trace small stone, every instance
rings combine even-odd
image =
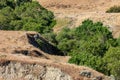
[[[84,70],[80,72],[80,75],[83,76],[90,78],[92,74],[91,73],[90,71]]]
[[[92,79],[93,80],[103,80],[102,76],[98,76]]]

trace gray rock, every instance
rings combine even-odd
[[[35,40],[39,39],[39,34],[35,34],[34,37]]]
[[[103,80],[102,76],[98,76],[92,79],[93,80]]]
[[[87,70],[84,70],[80,72],[80,75],[83,76],[90,78],[92,75],[92,73],[91,72]]]
[[[109,79],[110,80],[116,80],[114,76],[115,75],[112,75],[108,77]],[[119,80],[119,79],[118,78],[118,80]]]
[[[4,79],[5,80],[19,80],[17,79],[22,80],[72,80],[72,79],[68,74],[64,73],[60,70],[56,68],[51,67],[43,66],[36,64],[30,64],[15,62],[10,62],[10,63],[3,66],[0,66],[0,77]]]

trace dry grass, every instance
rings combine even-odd
[[[87,67],[79,66],[74,65],[65,63],[66,62],[68,61],[69,57],[59,56],[50,55],[46,53],[45,53],[31,45],[30,43],[29,45],[28,38],[24,36],[26,36],[26,33],[29,34],[27,33],[32,34],[36,34],[35,32],[31,32],[15,31],[0,31],[1,36],[0,37],[0,43],[1,41],[0,47],[0,64],[2,64],[7,61],[19,62],[23,63],[32,64],[40,64],[42,66],[48,66],[58,68],[64,72],[69,74],[74,80],[83,80],[83,77],[79,75],[80,70],[85,70],[83,69],[89,70],[94,73],[94,76],[93,77],[100,75],[100,76],[104,76],[104,75],[93,70]],[[26,50],[24,49],[31,50],[37,50],[44,55],[50,59],[48,59],[40,57],[27,56],[20,54],[14,54],[10,53],[13,52],[11,51],[16,49],[17,48],[13,49],[11,49],[11,45],[14,48],[14,47],[19,46],[20,49],[23,50],[21,49]],[[1,51],[1,50],[4,46],[5,49],[7,49],[7,51]],[[29,48],[23,47],[25,46],[29,46],[27,45],[31,46]],[[24,42],[26,43],[21,43]],[[22,38],[21,36],[22,34]],[[8,38],[9,36],[9,40]]]
[[[46,53],[32,45],[32,44],[29,43],[29,37],[28,39],[27,35],[32,34],[34,35],[39,33],[35,32],[30,31],[32,32],[28,31],[29,32],[23,31],[0,31],[0,36],[1,34],[0,39],[0,50],[1,54],[2,52],[6,54],[4,55],[9,54],[13,53],[16,54],[15,51],[20,51],[18,52],[22,51],[20,52],[25,51],[31,52],[30,53],[32,57],[32,54],[36,56],[37,55],[33,52],[36,51],[38,52],[42,55],[37,57],[49,59],[56,61],[58,61],[67,62],[69,58],[70,57],[64,57],[51,55],[47,53]],[[5,56],[1,55],[0,55],[1,58]]]
[[[59,18],[64,21],[64,19],[66,19],[66,17],[72,19],[72,22],[70,22],[74,24],[71,25],[67,24],[66,20],[65,22],[65,23],[60,21],[61,22],[56,25],[58,27],[54,28],[55,33],[56,32],[59,32],[61,30],[62,26],[66,26],[66,25],[70,27],[70,28],[72,27],[76,27],[80,25],[83,20],[88,19],[88,18],[93,20],[94,21],[100,21],[104,23],[104,25],[108,25],[108,26],[112,27],[113,32],[115,37],[119,37],[120,33],[120,31],[117,30],[116,25],[120,25],[120,13],[114,14],[116,13],[106,13],[106,9],[107,11],[111,6],[118,5],[120,4],[120,0],[51,0],[53,1],[49,0],[38,0],[40,3],[41,4],[45,7],[54,12],[55,16],[59,23],[59,19]],[[64,7],[64,6],[68,6],[69,7]]]
[[[21,55],[9,54],[4,58],[0,58],[0,62],[3,62],[1,63],[0,64],[1,64],[7,61],[18,62],[29,64],[38,64],[42,66],[52,67],[57,68],[68,74],[75,80],[85,80],[85,79],[86,78],[86,80],[90,80],[89,78],[84,77],[79,75],[79,72],[82,70],[87,70],[91,72],[92,72],[93,75],[92,78],[98,76],[106,77],[104,75],[98,72],[97,72],[94,70],[87,67],[82,66],[78,66],[71,64],[64,63],[60,62],[55,62],[51,60],[36,58],[37,57],[32,57]],[[4,55],[4,53],[0,53],[2,55]]]
[[[51,55],[47,54],[28,43],[28,39],[26,36],[26,32],[24,31],[0,31],[0,64],[4,63],[6,61],[12,61],[24,63],[31,64],[35,64],[33,63],[39,64],[45,66],[50,66],[55,67],[60,69],[64,72],[69,74],[74,80],[90,80],[90,79],[80,76],[79,73],[82,70],[88,70],[92,72],[93,73],[93,77],[100,76],[106,77],[104,75],[94,70],[87,67],[82,66],[78,66],[71,64],[64,63],[68,61],[69,57],[64,57]],[[120,26],[117,27],[116,25],[120,25],[119,20],[120,22],[120,14],[109,14],[104,12],[110,7],[114,5],[120,4],[120,0],[38,0],[43,6],[48,8],[50,10],[54,11],[57,20],[57,24],[55,28],[57,30],[55,30],[56,32],[60,30],[63,26],[70,26],[68,27],[74,26],[69,24],[71,21],[71,19],[75,22],[74,27],[79,25],[83,20],[89,18],[95,21],[101,21],[105,24],[111,25],[111,29],[115,32],[113,32],[114,35],[118,35],[114,37],[118,37],[120,33],[119,30]],[[37,50],[41,53],[49,58],[50,59],[31,57],[33,56],[27,56],[20,54],[10,54],[14,51],[12,50],[17,50],[15,49],[24,50]],[[36,34],[36,32],[35,32],[29,32],[27,33]],[[2,78],[0,78],[0,80],[2,80]],[[106,80],[108,80],[107,78]],[[70,17],[70,20],[69,19]]]
[[[40,3],[41,4],[45,7],[46,7],[51,10],[53,11],[60,12],[60,11],[63,12],[61,11],[66,12],[64,11],[75,12],[73,11],[78,12],[86,12],[84,11],[89,12],[93,11],[91,12],[96,11],[105,11],[110,7],[115,5],[119,5],[120,3],[120,1],[118,0],[51,0],[53,1],[49,0],[38,0]],[[64,6],[68,6],[69,7],[64,7]]]
[[[69,18],[57,18],[56,20],[57,22],[55,26],[54,27],[54,32],[57,33],[59,32],[61,28],[69,26],[69,25],[71,21]]]

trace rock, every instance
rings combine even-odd
[[[45,80],[72,80],[70,76],[64,73],[60,70],[55,68],[50,67],[48,68],[47,69],[45,76]]]
[[[33,36],[35,40],[39,39],[41,37],[37,34],[36,34]]]
[[[108,77],[109,79],[110,80],[116,80],[114,76],[115,75],[112,75]]]
[[[22,80],[72,80],[72,79],[68,74],[64,73],[59,69],[51,67],[43,66],[42,66],[38,64],[31,64],[16,62],[11,62],[5,65],[4,66],[0,65],[0,78],[3,78],[5,80],[19,80],[17,79]]]
[[[102,76],[98,76],[92,79],[93,80],[103,80]]]
[[[90,71],[84,70],[80,72],[80,75],[83,76],[90,78],[92,75],[92,73]]]

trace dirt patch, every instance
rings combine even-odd
[[[90,19],[96,22],[96,21],[100,21],[104,23],[104,25],[109,26],[107,27],[112,27],[113,35],[115,37],[119,37],[120,33],[115,26],[118,25],[120,25],[119,20],[120,22],[120,13],[106,13],[106,9],[107,11],[111,6],[118,5],[120,4],[120,0],[51,0],[53,1],[49,0],[38,0],[40,3],[41,4],[48,9],[54,12],[56,19],[58,23],[55,27],[54,30],[56,33],[60,31],[63,26],[65,27],[69,27],[71,28],[79,26],[82,22],[82,21],[86,19]],[[67,17],[67,21],[70,21],[68,22],[61,22],[64,24],[60,25],[62,23],[59,23],[59,19],[60,19],[64,21]],[[70,24],[71,23],[73,24]]]
[[[53,70],[52,70],[53,72],[50,72],[50,73],[53,73],[54,76],[50,75],[52,76],[49,75],[46,76],[50,77],[48,78],[53,77],[55,76],[54,73],[55,70],[56,71],[56,69],[61,71],[60,73],[59,72],[58,70],[56,73],[57,74],[58,71],[59,74],[60,74],[62,72],[66,74],[63,78],[68,75],[74,80],[92,80],[92,79],[97,77],[100,76],[101,76],[103,80],[108,80],[108,78],[102,74],[98,72],[97,72],[94,70],[87,67],[82,66],[78,66],[71,64],[64,63],[60,62],[56,62],[51,60],[44,59],[32,57],[21,55],[10,54],[5,57],[3,58],[0,58],[0,62],[2,62],[0,67],[2,68],[0,68],[3,72],[4,70],[6,74],[4,77],[2,73],[1,76],[2,74],[2,78],[6,78],[11,76],[15,76],[15,74],[17,79],[18,77],[17,72],[16,74],[17,69],[15,69],[18,65],[16,64],[23,65],[18,67],[21,69],[18,69],[20,72],[22,68],[22,72],[23,71],[29,70],[26,72],[30,74],[25,75],[21,74],[25,77],[22,78],[24,78],[29,75],[33,74],[34,70],[33,68],[37,69],[38,68],[33,67],[36,65],[42,67],[52,68]],[[84,76],[80,75],[80,71],[81,72],[83,71],[87,71],[91,72],[92,75],[89,77]],[[40,70],[42,69],[40,68],[39,67],[37,71],[39,70],[44,71],[44,69]],[[35,74],[39,76],[41,75],[37,74]],[[4,55],[2,52],[1,55]],[[34,80],[36,78],[32,79]],[[56,79],[54,80],[57,80],[57,77]],[[60,79],[58,79],[58,80],[62,80]],[[10,75],[7,74],[9,73]],[[40,79],[43,80],[45,79]],[[67,78],[69,78],[68,76]],[[28,78],[27,80],[29,80]],[[8,68],[9,67],[11,68]],[[40,74],[40,71],[39,72]]]
[[[44,73],[42,72],[41,72],[43,70],[44,72],[44,68],[38,68],[41,70],[41,71],[35,73],[34,72],[34,71],[36,68],[34,70],[34,65],[40,66],[41,67],[45,67],[45,65],[48,69],[48,73],[47,71],[45,77],[42,77],[41,77],[42,79],[41,80],[44,80],[43,78],[45,78],[45,79],[46,80],[49,78],[52,80],[52,78],[55,78],[55,80],[61,80],[59,79],[67,80],[65,79],[72,80],[70,79],[77,80],[91,80],[94,78],[98,77],[98,76],[102,77],[103,80],[108,80],[108,78],[104,75],[94,70],[87,67],[82,66],[78,66],[71,64],[66,63],[69,59],[71,57],[67,56],[61,56],[53,55],[46,53],[39,49],[29,43],[29,40],[26,34],[37,34],[36,32],[32,32],[16,31],[0,31],[1,36],[0,37],[0,43],[1,41],[0,48],[0,78],[4,80],[8,80],[9,79],[13,80],[13,78],[16,80],[31,80],[29,79],[36,80],[41,78],[39,76]],[[89,77],[81,75],[80,74],[81,70],[82,71],[85,70],[89,71],[92,75]],[[17,69],[17,67],[18,65],[20,69]],[[32,76],[34,75],[32,74],[36,74],[36,76]],[[40,72],[42,73],[40,75],[39,72]],[[5,50],[2,49],[4,48]],[[53,74],[51,75],[48,74]],[[56,75],[59,74],[61,75]],[[62,79],[61,77],[62,75]],[[30,56],[31,55],[33,56]],[[24,72],[25,71],[27,72]]]
[[[46,51],[37,47],[40,45],[35,41],[34,36],[34,35],[38,35],[38,33],[37,32],[27,31],[29,32],[25,31],[0,31],[0,51],[1,53],[5,53],[5,55],[8,54],[19,54],[19,55],[21,54],[27,56],[39,57],[40,58],[48,59],[52,60],[57,61],[67,62],[69,58],[70,57],[67,57],[63,56],[63,57],[59,55],[58,54],[59,51],[56,50],[53,45],[48,42],[48,41],[41,37],[39,38],[48,46],[44,46],[43,48],[45,47]]]
[[[87,12],[102,11],[107,11],[105,10],[114,5],[119,5],[120,3],[120,1],[118,0],[51,0],[53,1],[49,0],[38,0],[40,3],[41,4],[45,7],[55,12],[63,12],[61,11],[66,12],[68,11],[69,13],[72,12],[77,12],[75,13],[80,12]]]

